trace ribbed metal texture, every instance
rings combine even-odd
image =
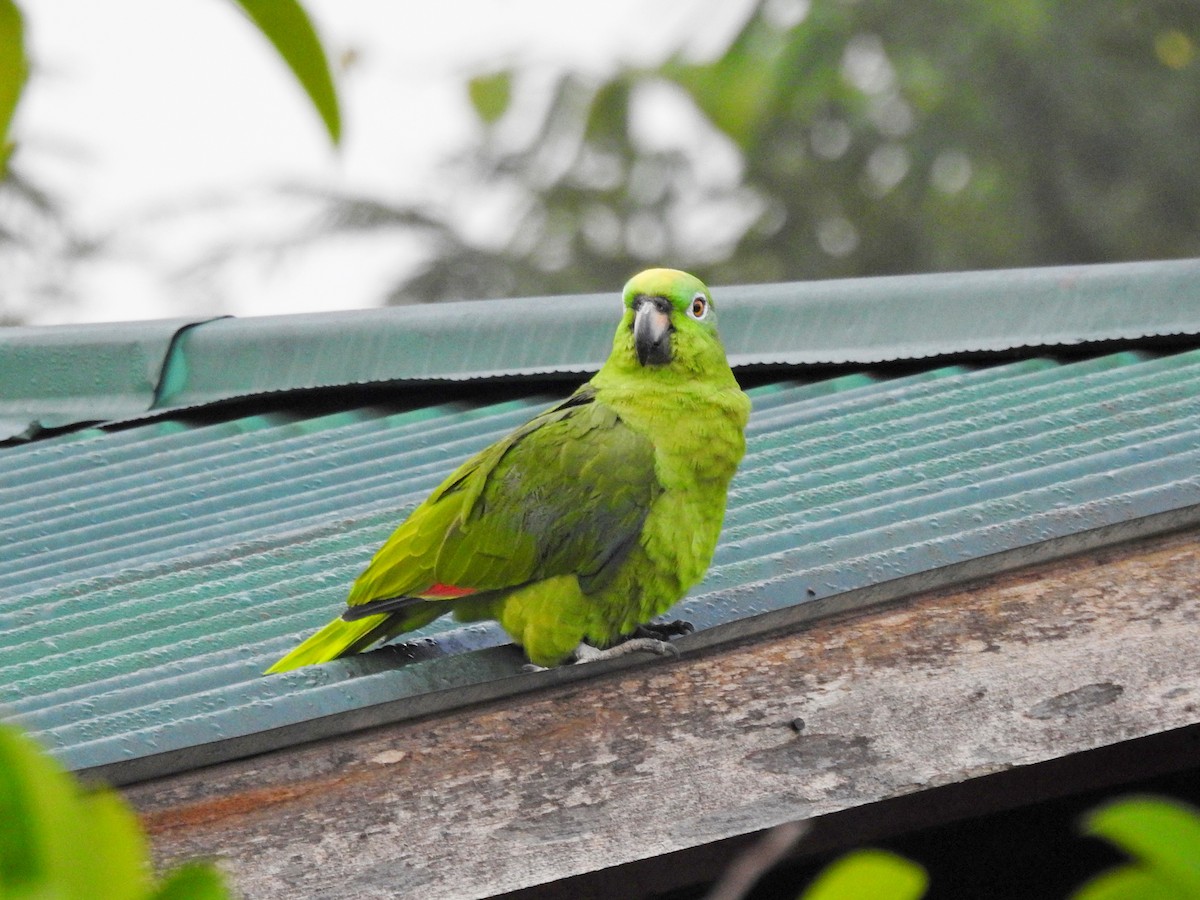
[[[350,582],[397,523],[459,460],[513,428],[553,398],[533,396],[488,406],[448,405],[398,413],[371,407],[306,420],[273,413],[193,428],[169,419],[110,433],[91,431],[0,451],[0,706],[74,768],[85,769],[196,747],[198,763],[224,741],[392,702],[419,704],[441,689],[520,676],[518,654],[469,652],[507,642],[496,628],[436,622],[399,650],[387,650],[265,679],[261,669],[337,612]],[[1123,353],[1064,364],[1045,357],[985,368],[948,367],[885,381],[858,374],[810,384],[779,382],[755,389],[748,455],[732,489],[724,536],[709,578],[675,611],[703,629],[886,580],[1080,531],[1200,503],[1200,350],[1163,356]]]

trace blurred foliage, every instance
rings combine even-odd
[[[13,0],[0,0],[0,326],[19,324],[32,308],[45,303],[60,304],[71,300],[70,271],[78,262],[108,250],[106,239],[83,235],[71,220],[69,206],[33,180],[20,165],[8,165],[16,144],[9,136],[9,129],[27,79],[29,69],[21,11]],[[297,0],[232,0],[275,48],[309,98],[333,144],[339,143],[341,130],[339,102],[326,55],[306,11]]]
[[[232,0],[274,46],[305,92],[321,118],[331,141],[336,145],[340,139],[340,107],[326,55],[307,13],[297,0]],[[12,147],[7,133],[23,88],[28,71],[22,16],[14,0],[0,0],[0,178],[4,175],[4,163]]]
[[[1070,900],[1200,900],[1200,812],[1175,800],[1150,796],[1130,796],[1111,801],[1088,813],[1081,823],[1084,834],[1107,840],[1130,857],[1129,862],[1096,876],[1070,895]],[[930,881],[924,868],[901,856],[883,850],[867,849],[847,853],[823,868],[799,896],[798,900],[859,900],[863,898],[914,900],[924,896]],[[715,889],[709,900],[719,895],[728,900],[754,895],[752,887],[770,866],[757,866],[751,879],[733,895]],[[762,860],[773,865],[779,859]]]
[[[470,91],[485,135],[469,159],[460,160],[459,208],[500,208],[503,234],[483,241],[465,238],[461,214],[449,215],[428,265],[393,293],[393,302],[609,289],[649,262],[688,268],[712,284],[1200,256],[1200,167],[1195,164],[1194,137],[1200,130],[1200,6],[1179,0],[1064,2],[1041,0],[942,2],[935,0],[767,0],[754,7],[737,36],[718,59],[697,64],[680,55],[653,69],[627,69],[602,82],[576,72],[560,73],[533,129],[520,127],[539,86],[519,70],[472,81]]]
[[[19,10],[12,0],[0,0],[0,179],[4,176],[8,159],[13,147],[7,136],[9,127],[27,76],[27,63],[24,47],[24,32],[23,21]]]
[[[303,7],[295,0],[234,0],[252,20],[259,30],[274,46],[308,96],[319,115],[333,144],[338,144],[341,136],[341,126],[339,102],[326,55],[309,17]]]
[[[1072,900],[1200,900],[1200,813],[1183,804],[1151,797],[1131,797],[1114,802],[1091,812],[1084,820],[1083,827],[1086,834],[1106,839],[1130,855],[1131,862],[1099,876],[1086,884],[1074,894]]]
[[[924,895],[928,882],[928,875],[922,867],[900,856],[885,851],[867,849],[849,853],[827,866],[800,896],[800,900],[848,900],[852,898],[872,898],[876,900],[916,900]]]
[[[0,180],[0,327],[20,324],[30,312],[44,305],[60,305],[72,301],[70,271],[74,265],[105,251],[108,243],[102,238],[85,235],[70,221],[59,201],[28,178],[18,165],[9,167],[4,178]]]
[[[175,869],[162,883],[154,884],[145,837],[133,812],[118,794],[108,789],[85,789],[15,728],[0,724],[0,898],[57,900],[223,900],[229,896],[219,873],[210,865],[190,864]]]
[[[609,290],[648,264],[684,267],[715,284],[1200,256],[1200,168],[1194,162],[1193,137],[1200,128],[1200,5],[1179,0],[1069,2],[1046,0],[940,2],[936,0],[749,0],[744,22],[724,48],[699,61],[683,49],[659,66],[619,69],[606,77],[568,69],[549,76],[535,65],[480,74],[463,85],[479,122],[479,141],[439,173],[430,207],[385,198],[308,190],[318,214],[275,242],[208,248],[186,274],[204,275],[250,253],[270,258],[337,235],[396,232],[426,254],[424,263],[383,293],[386,303]],[[300,4],[234,0],[277,46],[337,140],[340,126],[328,66]],[[12,0],[0,0],[0,63],[20,24]],[[0,224],[8,225],[0,196]]]
[[[511,100],[512,77],[509,72],[501,72],[490,75],[478,76],[468,81],[468,95],[474,109],[481,120],[489,125],[499,120],[507,109]]]

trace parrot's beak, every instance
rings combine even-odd
[[[670,362],[672,356],[671,343],[670,302],[664,298],[644,296],[639,299],[633,324],[633,332],[636,354],[641,365],[661,365]]]

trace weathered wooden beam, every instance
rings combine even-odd
[[[1200,722],[1200,673],[1194,663],[1200,612],[1200,534],[1190,532],[1082,555],[871,611],[819,621],[796,633],[624,671],[422,721],[396,724],[133,786],[125,792],[142,814],[162,863],[197,856],[220,857],[244,897],[391,897],[417,891],[425,898],[487,896],[753,832],[784,821],[821,816]]]

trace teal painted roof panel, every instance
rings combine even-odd
[[[143,414],[154,405],[159,381],[174,338],[183,329],[195,323],[191,320],[165,320],[130,324],[0,328],[0,441],[31,436],[41,430],[74,424],[127,418]]]
[[[196,426],[172,419],[0,448],[0,704],[69,766],[125,781],[502,693],[530,679],[496,627],[440,621],[383,650],[270,678],[259,677],[263,668],[338,611],[350,583],[391,530],[458,461],[497,438],[553,400],[529,381],[521,397],[501,403],[455,403],[400,410],[377,404],[309,417],[274,411]],[[732,488],[724,533],[710,575],[673,613],[693,621],[704,635],[736,634],[747,622],[955,565],[1091,531],[1194,509],[1200,499],[1200,349],[1181,352],[1117,352],[1080,360],[1031,355],[1004,364],[938,365],[899,378],[862,371],[826,380],[781,379],[755,388],[747,457]]]
[[[1200,260],[945,274],[715,288],[724,339],[733,364],[807,366],[857,365],[975,353],[998,353],[1024,348],[1200,334]],[[610,294],[440,304],[431,306],[247,320],[224,319],[187,332],[180,342],[179,372],[163,390],[159,407],[185,406],[261,392],[395,381],[490,379],[595,371],[608,355],[620,297]]]
[[[731,326],[721,325],[734,365],[862,365],[973,354],[992,354],[1043,347],[1061,348],[1108,341],[1142,342],[1150,338],[1200,334],[1200,260],[1173,261],[917,275],[726,288],[719,295],[735,313]]]
[[[134,419],[152,411],[178,410],[237,398],[356,385],[397,385],[587,373],[596,369],[608,354],[619,305],[616,286],[610,294],[452,303],[349,312],[255,318],[0,330],[0,440],[75,423]],[[903,360],[926,360],[1108,342],[1136,345],[1155,338],[1200,336],[1200,260],[960,273],[715,288],[727,350],[734,365],[803,367],[864,366]]]
[[[616,294],[462,302],[333,313],[223,320],[191,331],[181,339],[176,368],[171,370],[159,407],[185,407],[254,394],[395,381],[446,381],[592,370],[599,367],[610,351],[613,329],[620,316],[620,299]]]

